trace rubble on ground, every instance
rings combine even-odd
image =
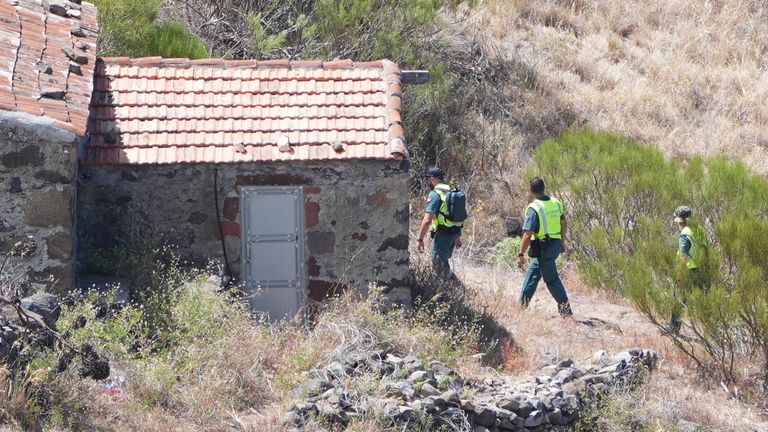
[[[344,427],[353,418],[372,415],[381,421],[383,427],[396,426],[400,429],[415,425],[481,432],[514,431],[563,431],[578,421],[579,413],[599,397],[617,388],[630,388],[643,380],[646,373],[655,367],[658,357],[654,351],[639,348],[624,351],[613,356],[599,355],[591,364],[577,364],[569,359],[556,360],[542,367],[536,375],[528,378],[497,376],[478,382],[467,380],[441,362],[433,361],[425,365],[414,356],[402,357],[384,350],[349,356],[342,361],[333,361],[322,368],[313,370],[297,391],[303,398],[302,402],[292,404],[284,418],[285,425],[299,430],[310,421],[317,420],[325,424]],[[367,375],[372,376],[378,385],[366,392],[352,390],[349,381]]]
[[[17,313],[15,304],[5,304],[0,310],[0,363],[12,364],[16,361],[20,351],[24,350],[26,346],[34,346],[45,349],[52,347],[54,343],[53,335],[56,330],[56,323],[61,313],[61,309],[58,297],[48,293],[37,293],[27,297],[17,300],[22,312],[28,315],[37,315],[41,321],[37,322],[28,318],[24,319]],[[110,374],[110,366],[108,360],[92,344],[85,342],[78,347],[76,352],[68,344],[60,354],[57,367],[57,372],[63,372],[77,356],[80,361],[79,374],[81,378],[91,378],[95,380],[106,379]],[[31,334],[35,337],[25,338]]]

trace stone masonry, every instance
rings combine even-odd
[[[658,355],[652,350],[633,348],[611,356],[604,352],[598,353],[590,364],[577,364],[567,358],[543,367],[537,376],[526,377],[501,375],[478,382],[464,379],[441,362],[433,361],[426,365],[413,356],[402,357],[385,349],[344,353],[323,367],[312,370],[295,392],[304,400],[291,404],[283,420],[287,429],[300,431],[314,421],[344,429],[351,419],[366,416],[377,419],[383,429],[395,428],[399,430],[445,430],[487,432],[517,431],[524,432],[562,432],[573,429],[583,412],[588,410],[604,396],[616,391],[625,391],[641,384],[658,361]],[[369,382],[357,387],[354,382]]]
[[[0,250],[11,255],[6,271],[12,267],[18,272],[27,272],[32,283],[52,293],[63,294],[70,290],[73,284],[73,218],[75,155],[78,140],[74,134],[54,126],[51,119],[10,112],[0,112],[0,213]]]
[[[305,268],[308,278],[307,297],[317,301],[347,287],[366,293],[371,282],[386,287],[390,299],[407,303],[410,298],[405,279],[408,271],[408,229],[409,215],[407,183],[397,161],[362,160],[351,162],[313,162],[124,166],[81,166],[81,186],[78,198],[79,240],[84,247],[107,248],[129,244],[163,236],[179,246],[186,259],[202,265],[210,258],[222,262],[223,256],[214,198],[214,169],[218,169],[219,205],[229,264],[235,276],[241,276],[240,188],[244,186],[273,186],[294,185],[303,186],[305,201]]]

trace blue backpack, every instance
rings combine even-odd
[[[446,212],[441,214],[448,220],[455,223],[460,223],[465,221],[468,216],[466,208],[466,194],[455,187],[451,187],[450,191],[445,191]]]

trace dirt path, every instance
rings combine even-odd
[[[541,281],[528,310],[522,310],[517,306],[516,299],[522,285],[523,273],[512,269],[502,270],[458,265],[456,271],[458,276],[470,290],[480,294],[480,301],[495,311],[495,315],[509,328],[520,342],[527,340],[537,349],[543,351],[553,348],[565,355],[583,359],[598,350],[613,352],[649,343],[653,339],[658,344],[659,332],[636,310],[618,299],[612,299],[587,292],[579,280],[569,276],[564,281],[574,313],[573,319],[564,319],[559,316],[555,302]]]
[[[670,430],[664,425],[675,424],[681,420],[690,421],[727,431],[752,431],[750,426],[762,420],[758,410],[725,395],[717,382],[702,382],[689,360],[665,337],[636,310],[619,297],[595,293],[567,270],[564,281],[574,313],[573,319],[563,319],[558,315],[556,304],[546,288],[545,283],[541,282],[529,308],[523,311],[517,304],[516,299],[522,285],[523,273],[515,269],[495,269],[489,266],[471,266],[459,261],[454,266],[457,275],[474,296],[474,302],[494,316],[498,322],[510,331],[519,350],[519,358],[512,357],[511,373],[528,374],[538,369],[540,360],[553,355],[560,358],[566,357],[579,361],[588,361],[600,350],[613,354],[629,348],[638,347],[653,349],[659,354],[659,365],[644,388],[633,397],[633,409],[637,410],[637,414],[658,420],[659,430]]]

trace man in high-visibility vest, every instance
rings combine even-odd
[[[432,189],[429,194],[427,207],[421,225],[418,237],[417,252],[424,253],[424,238],[429,232],[433,239],[432,256],[432,266],[440,274],[446,274],[450,273],[449,259],[452,255],[454,247],[458,248],[462,247],[461,236],[462,223],[456,223],[445,219],[446,207],[445,193],[450,191],[450,186],[444,183],[444,172],[439,168],[435,167],[427,170],[426,177],[430,182]]]
[[[543,278],[550,293],[557,303],[560,315],[564,317],[572,317],[572,312],[565,289],[557,271],[556,260],[560,253],[566,251],[567,222],[564,213],[563,204],[558,200],[545,194],[545,183],[540,177],[534,177],[530,182],[530,192],[534,199],[527,207],[525,221],[523,225],[523,234],[520,251],[518,255],[518,265],[522,271],[525,267],[525,255],[529,248],[539,252],[534,254],[527,270],[520,295],[519,301],[523,307],[527,307],[536,290],[539,281]]]
[[[700,289],[706,289],[706,284],[703,275],[699,269],[699,265],[707,245],[706,233],[698,226],[690,227],[688,220],[692,213],[691,209],[686,206],[680,206],[675,211],[675,216],[674,221],[678,224],[680,231],[678,241],[677,256],[681,266],[683,266],[688,270],[684,273],[683,284],[679,289],[685,290],[691,283]],[[674,310],[671,314],[667,330],[673,333],[678,333],[682,324],[680,316],[681,310]],[[685,298],[683,294],[675,294],[681,298]],[[683,308],[682,303],[678,307]]]
[[[694,234],[692,230],[688,225],[686,217],[676,216],[674,220],[678,225],[680,229],[680,233],[678,241],[678,248],[677,255],[681,263],[685,265],[688,269],[698,271],[698,265],[694,257],[697,251],[696,243],[694,239]]]

